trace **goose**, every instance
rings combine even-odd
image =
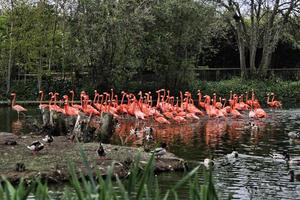
[[[106,153],[103,146],[102,147],[102,143],[100,141],[99,146],[97,150],[97,153],[100,158],[102,158],[106,156]]]
[[[290,170],[288,174],[290,175],[290,182],[300,181],[300,171]]]
[[[34,141],[28,146],[26,147],[34,153],[32,154],[34,154],[39,151],[43,149],[44,148],[44,144],[39,141]]]
[[[41,139],[45,142],[51,144],[54,140],[53,136],[48,134],[48,135],[45,136],[45,138]]]
[[[205,157],[203,164],[207,169],[208,169],[213,166],[214,166],[214,162],[212,157],[212,159],[206,158]]]
[[[166,143],[163,143],[162,142],[161,147],[157,148],[153,151],[151,151],[151,153],[155,153],[153,154],[158,158],[159,158],[167,153],[166,149],[167,145]]]

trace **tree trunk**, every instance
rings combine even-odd
[[[261,77],[263,78],[267,76],[267,71],[271,62],[272,52],[270,48],[271,47],[266,46],[263,50],[262,58],[259,70],[260,74]]]
[[[256,41],[250,41],[250,72],[251,76],[255,75],[256,73],[256,59],[257,45]],[[256,40],[254,37],[253,40]]]
[[[8,94],[10,90],[11,82],[11,76],[12,64],[13,42],[13,36],[12,38],[13,33],[14,21],[13,23],[13,18],[12,16],[10,27],[10,40],[9,57],[7,71],[6,84],[7,82],[6,87],[7,85],[6,90],[6,94]],[[11,0],[11,15],[13,15],[13,6],[14,8],[13,0]]]
[[[256,74],[256,61],[257,43],[257,25],[255,24],[254,9],[255,5],[254,0],[251,0],[251,16],[250,14],[251,24],[250,41],[250,45],[249,49],[250,55],[250,73],[252,77]],[[259,23],[259,19],[256,18],[256,23]]]
[[[51,71],[52,59],[53,54],[53,50],[55,42],[55,36],[57,27],[58,15],[58,3],[59,2],[55,1],[56,8],[55,9],[55,13],[56,17],[55,18],[53,30],[52,37],[52,41],[50,49],[50,54],[48,64],[48,68],[49,72]]]
[[[245,53],[246,55],[245,49],[245,45],[242,34],[242,27],[241,23],[237,22],[237,39],[239,51],[240,68],[241,72],[241,78],[245,78],[247,74],[246,71],[246,58]]]

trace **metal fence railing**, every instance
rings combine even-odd
[[[204,68],[202,69],[200,68],[195,70],[198,78],[201,80],[216,81],[229,79],[240,76],[241,71],[240,68]],[[275,69],[268,69],[268,77],[277,77],[283,80],[300,80],[300,68],[277,68]]]
[[[195,68],[196,77],[201,80],[214,81],[224,80],[233,78],[234,77],[239,77],[240,75],[240,68],[197,68],[196,70]],[[283,80],[300,80],[300,68],[277,68],[275,69],[268,69],[268,77],[277,77]],[[73,72],[63,72],[65,73],[57,72],[52,72],[47,75],[57,80],[58,79],[69,79],[72,77],[74,77],[75,73]],[[37,77],[37,74],[32,73],[30,74],[22,74],[19,76],[14,77],[13,79],[18,80],[29,79],[33,79]],[[154,81],[156,77],[155,73],[151,73],[147,79],[151,79],[152,76]],[[89,74],[88,72],[81,72],[80,75],[85,77],[90,75]],[[142,77],[144,77],[143,74]]]

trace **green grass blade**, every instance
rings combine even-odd
[[[200,166],[198,166],[195,168],[190,172],[183,178],[179,181],[176,183],[176,185],[171,189],[174,190],[175,190],[182,186],[183,184],[189,180],[190,180],[191,177],[196,173]]]
[[[120,180],[118,176],[117,175],[116,180],[119,188],[120,188],[122,196],[124,200],[129,200],[130,199],[128,195],[128,193],[125,188],[121,181]]]

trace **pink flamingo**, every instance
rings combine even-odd
[[[255,110],[254,108],[255,116],[258,118],[266,118],[267,116],[266,112],[261,108],[256,108]]]
[[[170,121],[169,121],[163,117],[161,116],[157,116],[159,117],[156,117],[153,119],[159,123],[164,124],[171,124]]]
[[[11,106],[13,110],[17,111],[18,115],[18,121],[19,119],[19,113],[22,112],[22,113],[27,111],[27,109],[26,109],[20,105],[16,104],[16,93],[11,93],[11,96],[13,96],[13,98]]]
[[[64,103],[64,107],[63,114],[64,114],[68,116],[74,116],[79,114],[79,110],[77,108],[71,107],[69,106],[68,97],[67,95],[64,95],[63,98],[65,102]]]
[[[53,92],[51,92],[48,94],[52,97],[51,98],[49,102],[49,109],[57,112],[63,112],[63,109],[59,107],[56,103],[57,99],[56,96],[60,95],[58,94],[60,93],[54,93],[53,95]],[[54,103],[52,106],[51,104],[53,101],[54,99]]]
[[[241,117],[241,113],[237,110],[236,109],[236,105],[235,107],[236,102],[234,102],[231,108],[231,113],[235,119],[236,118]]]
[[[249,106],[251,107],[251,110],[249,112],[249,118],[255,118],[256,116],[255,112],[253,110],[253,105]]]
[[[198,106],[204,108],[205,108],[205,103],[201,101],[202,97],[201,91],[200,90],[196,91],[199,93],[197,93],[198,97]]]
[[[267,96],[267,104],[272,108],[279,109],[277,108],[282,108],[282,103],[280,101],[274,100],[275,98],[275,94],[272,92],[271,94],[268,93]],[[270,100],[269,102],[270,94],[272,97],[273,94],[273,96],[271,102]]]

